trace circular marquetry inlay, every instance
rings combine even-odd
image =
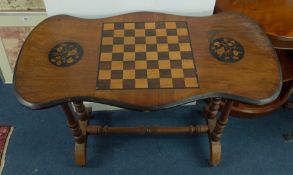
[[[74,42],[62,42],[53,47],[50,51],[48,57],[50,62],[55,65],[58,66],[63,67],[72,65],[76,63],[81,59],[83,54],[83,50],[81,46],[78,43]]]
[[[236,62],[242,59],[244,55],[244,49],[240,43],[233,39],[227,38],[218,38],[211,41],[209,49],[210,49],[210,53],[217,59],[223,62],[232,63]]]

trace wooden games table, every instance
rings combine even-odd
[[[186,17],[147,12],[142,12],[101,19],[89,20],[65,16],[56,16],[46,19],[33,30],[23,45],[15,70],[14,84],[17,98],[24,105],[33,109],[39,109],[61,105],[66,115],[75,140],[75,151],[76,163],[80,165],[86,165],[86,146],[88,134],[114,134],[118,133],[137,134],[207,133],[210,141],[210,164],[215,166],[219,164],[221,157],[221,137],[234,101],[257,105],[263,105],[271,102],[279,95],[282,84],[282,77],[278,60],[270,42],[259,26],[245,16],[231,13],[222,14],[209,17]],[[108,104],[125,108],[143,111],[159,110],[206,98],[212,99],[203,111],[207,120],[207,125],[193,125],[186,127],[134,127],[128,128],[94,125],[89,125],[88,121],[92,118],[90,110],[85,108],[83,101],[89,101]],[[226,100],[225,104],[220,116],[216,117],[222,97]],[[80,117],[77,121],[67,103],[74,103],[76,114]]]

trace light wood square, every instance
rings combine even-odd
[[[198,87],[198,85],[196,77],[192,77],[194,78],[184,78],[185,83],[185,87],[191,88],[192,87]]]
[[[184,73],[182,69],[171,69],[171,72],[172,78],[183,78],[184,77]]]
[[[156,52],[147,52],[146,55],[147,58],[145,59],[150,60],[158,60],[158,53]]]
[[[169,52],[169,56],[170,60],[181,60],[181,56],[180,52],[174,51],[173,52]]]
[[[156,36],[147,36],[146,39],[146,44],[156,44],[157,43]]]
[[[114,30],[114,23],[106,23],[105,25],[104,23],[103,29],[106,30]]]
[[[147,62],[145,61],[135,61],[135,67],[136,71],[138,69],[147,69]]]
[[[159,69],[148,69],[147,72],[147,78],[151,78],[152,79],[156,78],[160,78]]]
[[[135,44],[135,37],[124,37],[124,44]]]
[[[146,52],[146,44],[136,44],[135,47],[135,52]]]
[[[114,30],[114,37],[124,37],[124,30]]]
[[[102,42],[103,45],[112,45],[113,43],[113,37],[103,37]]]
[[[172,88],[173,87],[173,83],[172,78],[160,78],[160,87],[163,88]]]
[[[167,40],[169,44],[175,44],[179,43],[179,41],[178,36],[167,36]]]
[[[135,29],[135,36],[139,37],[142,36],[140,37],[145,36],[145,30],[143,29]]]
[[[160,52],[168,52],[169,51],[168,44],[157,44],[157,51]]]
[[[135,70],[123,70],[123,79],[135,79]]]
[[[159,68],[160,69],[170,69],[171,68],[170,61],[171,60],[158,60]]]
[[[194,68],[194,64],[193,60],[189,59],[191,60],[182,60],[182,67],[183,69],[187,69]]]
[[[111,79],[110,88],[113,89],[122,89],[123,87],[123,83],[122,79]]]
[[[189,35],[188,32],[187,28],[181,28],[177,29],[177,35],[180,36],[188,36]]]
[[[148,88],[148,83],[147,79],[135,79],[135,88]]]
[[[114,70],[123,70],[123,61],[112,61],[111,64],[111,69]]]
[[[112,52],[115,53],[120,53],[124,52],[124,45],[113,45],[113,47]]]
[[[101,80],[107,80],[111,79],[111,70],[101,70],[100,69],[99,73],[98,77],[99,75],[98,79]]]
[[[123,60],[126,61],[134,61],[135,59],[135,52],[124,52],[123,55]]]
[[[124,29],[128,30],[131,29],[135,29],[135,23],[124,23]]]
[[[146,22],[145,25],[145,29],[155,29],[156,28],[155,23],[156,22]]]
[[[100,61],[111,61],[112,59],[112,53],[101,53]]]
[[[176,22],[165,22],[166,29],[176,29],[177,27]]]
[[[179,44],[180,50],[181,51],[191,51],[191,47],[190,43],[181,43]]]
[[[167,34],[166,29],[156,29],[156,36],[167,36]]]

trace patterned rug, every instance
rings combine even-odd
[[[0,126],[0,175],[1,175],[4,165],[5,161],[5,156],[7,148],[11,133],[12,133],[13,129],[12,127],[8,126]]]

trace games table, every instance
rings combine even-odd
[[[26,40],[21,50],[14,74],[14,85],[17,98],[24,105],[33,109],[41,109],[57,105],[61,105],[65,113],[75,141],[75,153],[76,163],[80,165],[86,165],[86,146],[88,134],[141,134],[208,133],[210,149],[210,164],[215,166],[219,164],[221,157],[221,137],[234,101],[257,105],[263,105],[271,102],[279,95],[282,84],[282,77],[278,60],[270,42],[258,25],[248,18],[240,14],[228,13],[205,17],[188,17],[146,12],[139,12],[101,19],[89,20],[60,15],[48,18],[41,23],[34,29]],[[204,109],[204,116],[207,120],[207,124],[182,127],[131,127],[127,128],[95,125],[89,125],[88,121],[92,118],[90,109],[85,108],[83,101],[89,101],[113,105],[130,109],[144,111],[159,110],[206,98],[211,98],[210,102]],[[217,119],[217,114],[222,97],[226,100],[223,110]],[[70,101],[74,104],[75,112],[71,111],[69,105]],[[76,121],[73,112],[80,117]]]

